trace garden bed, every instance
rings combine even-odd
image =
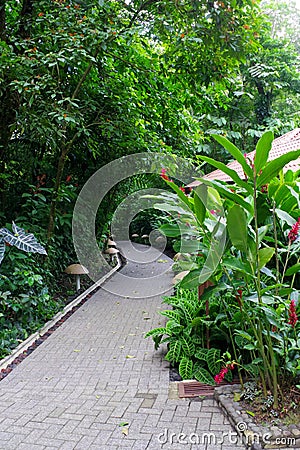
[[[266,421],[257,423],[255,419],[251,414],[251,407],[243,402],[235,401],[235,395],[241,393],[241,385],[230,385],[217,387],[215,390],[215,397],[219,405],[228,417],[229,420],[236,430],[243,438],[245,444],[253,450],[268,449],[295,448],[300,448],[300,423],[290,423],[284,420],[280,421],[278,420],[271,423]],[[260,419],[259,415],[258,420]]]

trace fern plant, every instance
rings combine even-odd
[[[179,373],[182,379],[195,379],[206,384],[215,385],[214,376],[220,372],[222,359],[220,349],[212,348],[209,349],[205,348],[205,330],[209,323],[202,302],[198,300],[197,290],[188,290],[178,289],[175,297],[165,297],[163,302],[174,308],[161,311],[158,312],[168,319],[165,326],[153,329],[146,333],[145,338],[152,337],[156,350],[162,343],[168,343],[168,352],[164,358],[174,365],[178,365]],[[232,381],[232,373],[228,372],[225,377],[228,381]]]

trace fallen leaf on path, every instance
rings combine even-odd
[[[126,355],[126,358],[129,359],[135,358],[135,356],[133,355]]]
[[[125,421],[123,423],[122,421],[119,425],[119,427],[123,427],[127,425],[129,425],[129,423]]]
[[[169,261],[162,259],[157,260],[158,263],[166,263]]]
[[[241,398],[241,394],[237,392],[235,392],[234,395],[234,402],[239,402]]]
[[[82,350],[78,349],[74,349],[73,351],[76,352],[80,352]]]
[[[122,430],[122,434],[126,436],[128,435],[128,427],[123,427]]]

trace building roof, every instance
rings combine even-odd
[[[291,151],[300,149],[300,128],[297,128],[275,139],[272,144],[272,147],[269,153],[268,161],[274,160],[280,156]],[[228,175],[224,173],[220,170],[216,170],[202,177],[208,180],[217,180],[227,182],[232,180]],[[245,177],[242,167],[237,161],[233,161],[226,165],[231,169],[235,170],[241,179],[244,179]],[[291,170],[295,172],[300,169],[300,158],[285,165],[284,171]],[[247,154],[247,159],[254,160],[255,154],[255,150]],[[202,183],[196,179],[195,181],[189,184],[188,187],[195,187]]]

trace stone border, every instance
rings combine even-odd
[[[57,328],[91,297],[91,293],[97,289],[118,270],[122,267],[123,263],[117,254],[117,265],[100,279],[72,301],[61,311],[59,312],[49,321],[36,332],[30,336],[14,349],[12,353],[0,360],[0,381],[5,377],[27,356],[38,346],[44,342]]]
[[[241,392],[241,385],[229,385],[215,388],[215,392],[214,396],[220,408],[226,415],[231,424],[242,438],[246,446],[252,450],[273,449],[287,449],[300,448],[300,424],[296,425],[273,426],[269,427],[256,424],[239,403],[240,402],[234,402],[233,398],[234,392]]]

